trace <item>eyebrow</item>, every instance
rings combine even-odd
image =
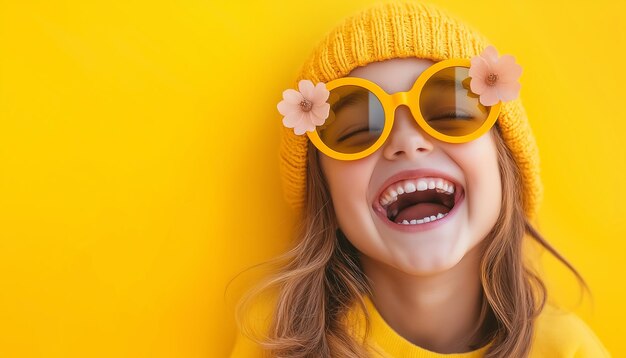
[[[447,77],[440,77],[429,80],[429,83],[431,80],[433,84],[438,84],[449,85],[454,84],[455,87],[459,87],[462,86],[462,81],[455,78]]]
[[[342,97],[332,106],[332,110],[336,113],[343,107],[349,104],[353,104],[367,96],[367,91],[365,90],[359,90]]]

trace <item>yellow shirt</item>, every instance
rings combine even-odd
[[[587,357],[611,357],[608,351],[587,324],[574,313],[562,310],[547,304],[535,322],[534,338],[530,354],[530,358],[543,357],[555,358],[568,357],[582,358]],[[490,344],[476,350],[462,353],[447,354],[437,353],[423,348],[412,343],[401,336],[390,327],[379,313],[367,294],[364,299],[371,318],[371,328],[370,343],[379,353],[372,353],[372,357],[380,357],[387,358],[394,357],[417,358],[474,358],[483,357]],[[238,332],[234,347],[231,353],[231,358],[255,358],[264,357],[262,351],[258,345]],[[256,324],[267,324],[269,317],[269,305],[264,304],[263,313],[259,312],[253,313]],[[353,311],[356,318],[363,319],[361,311]]]

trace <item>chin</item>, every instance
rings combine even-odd
[[[457,257],[444,252],[440,253],[432,253],[422,255],[412,255],[407,262],[403,262],[401,266],[397,268],[407,274],[414,276],[429,276],[441,273],[449,270],[455,267],[461,260],[463,256]]]
[[[465,229],[465,225],[447,227],[443,226],[438,229],[415,234],[398,233],[383,226],[379,232],[379,234],[387,253],[392,256],[386,259],[388,265],[392,266],[410,275],[425,276],[442,272],[451,269],[457,265],[472,248],[470,233]]]

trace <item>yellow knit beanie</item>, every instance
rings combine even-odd
[[[370,63],[395,58],[415,57],[439,61],[450,58],[470,58],[480,54],[490,43],[478,32],[455,17],[432,5],[414,0],[395,0],[376,4],[347,18],[327,35],[318,45],[304,65],[294,87],[302,78],[316,82],[326,82],[345,76],[355,68]],[[503,137],[521,171],[523,206],[526,216],[533,221],[543,196],[543,190],[539,174],[539,153],[525,111],[519,98],[502,103],[501,112],[497,120],[501,129]],[[295,135],[293,129],[282,126],[280,150],[280,168],[285,199],[294,210],[301,211],[305,202],[306,184],[307,149],[309,142],[307,135]]]

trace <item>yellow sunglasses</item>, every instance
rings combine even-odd
[[[328,117],[323,124],[306,133],[311,142],[322,152],[330,157],[341,160],[355,160],[363,158],[378,150],[388,138],[393,126],[395,109],[401,105],[406,105],[420,127],[433,138],[450,143],[465,143],[480,137],[490,129],[496,121],[500,112],[502,101],[490,106],[485,106],[480,103],[479,96],[471,91],[469,71],[471,63],[470,59],[446,59],[434,64],[420,74],[409,91],[389,94],[369,80],[353,77],[342,77],[324,84],[330,93],[328,99],[330,109]]]

